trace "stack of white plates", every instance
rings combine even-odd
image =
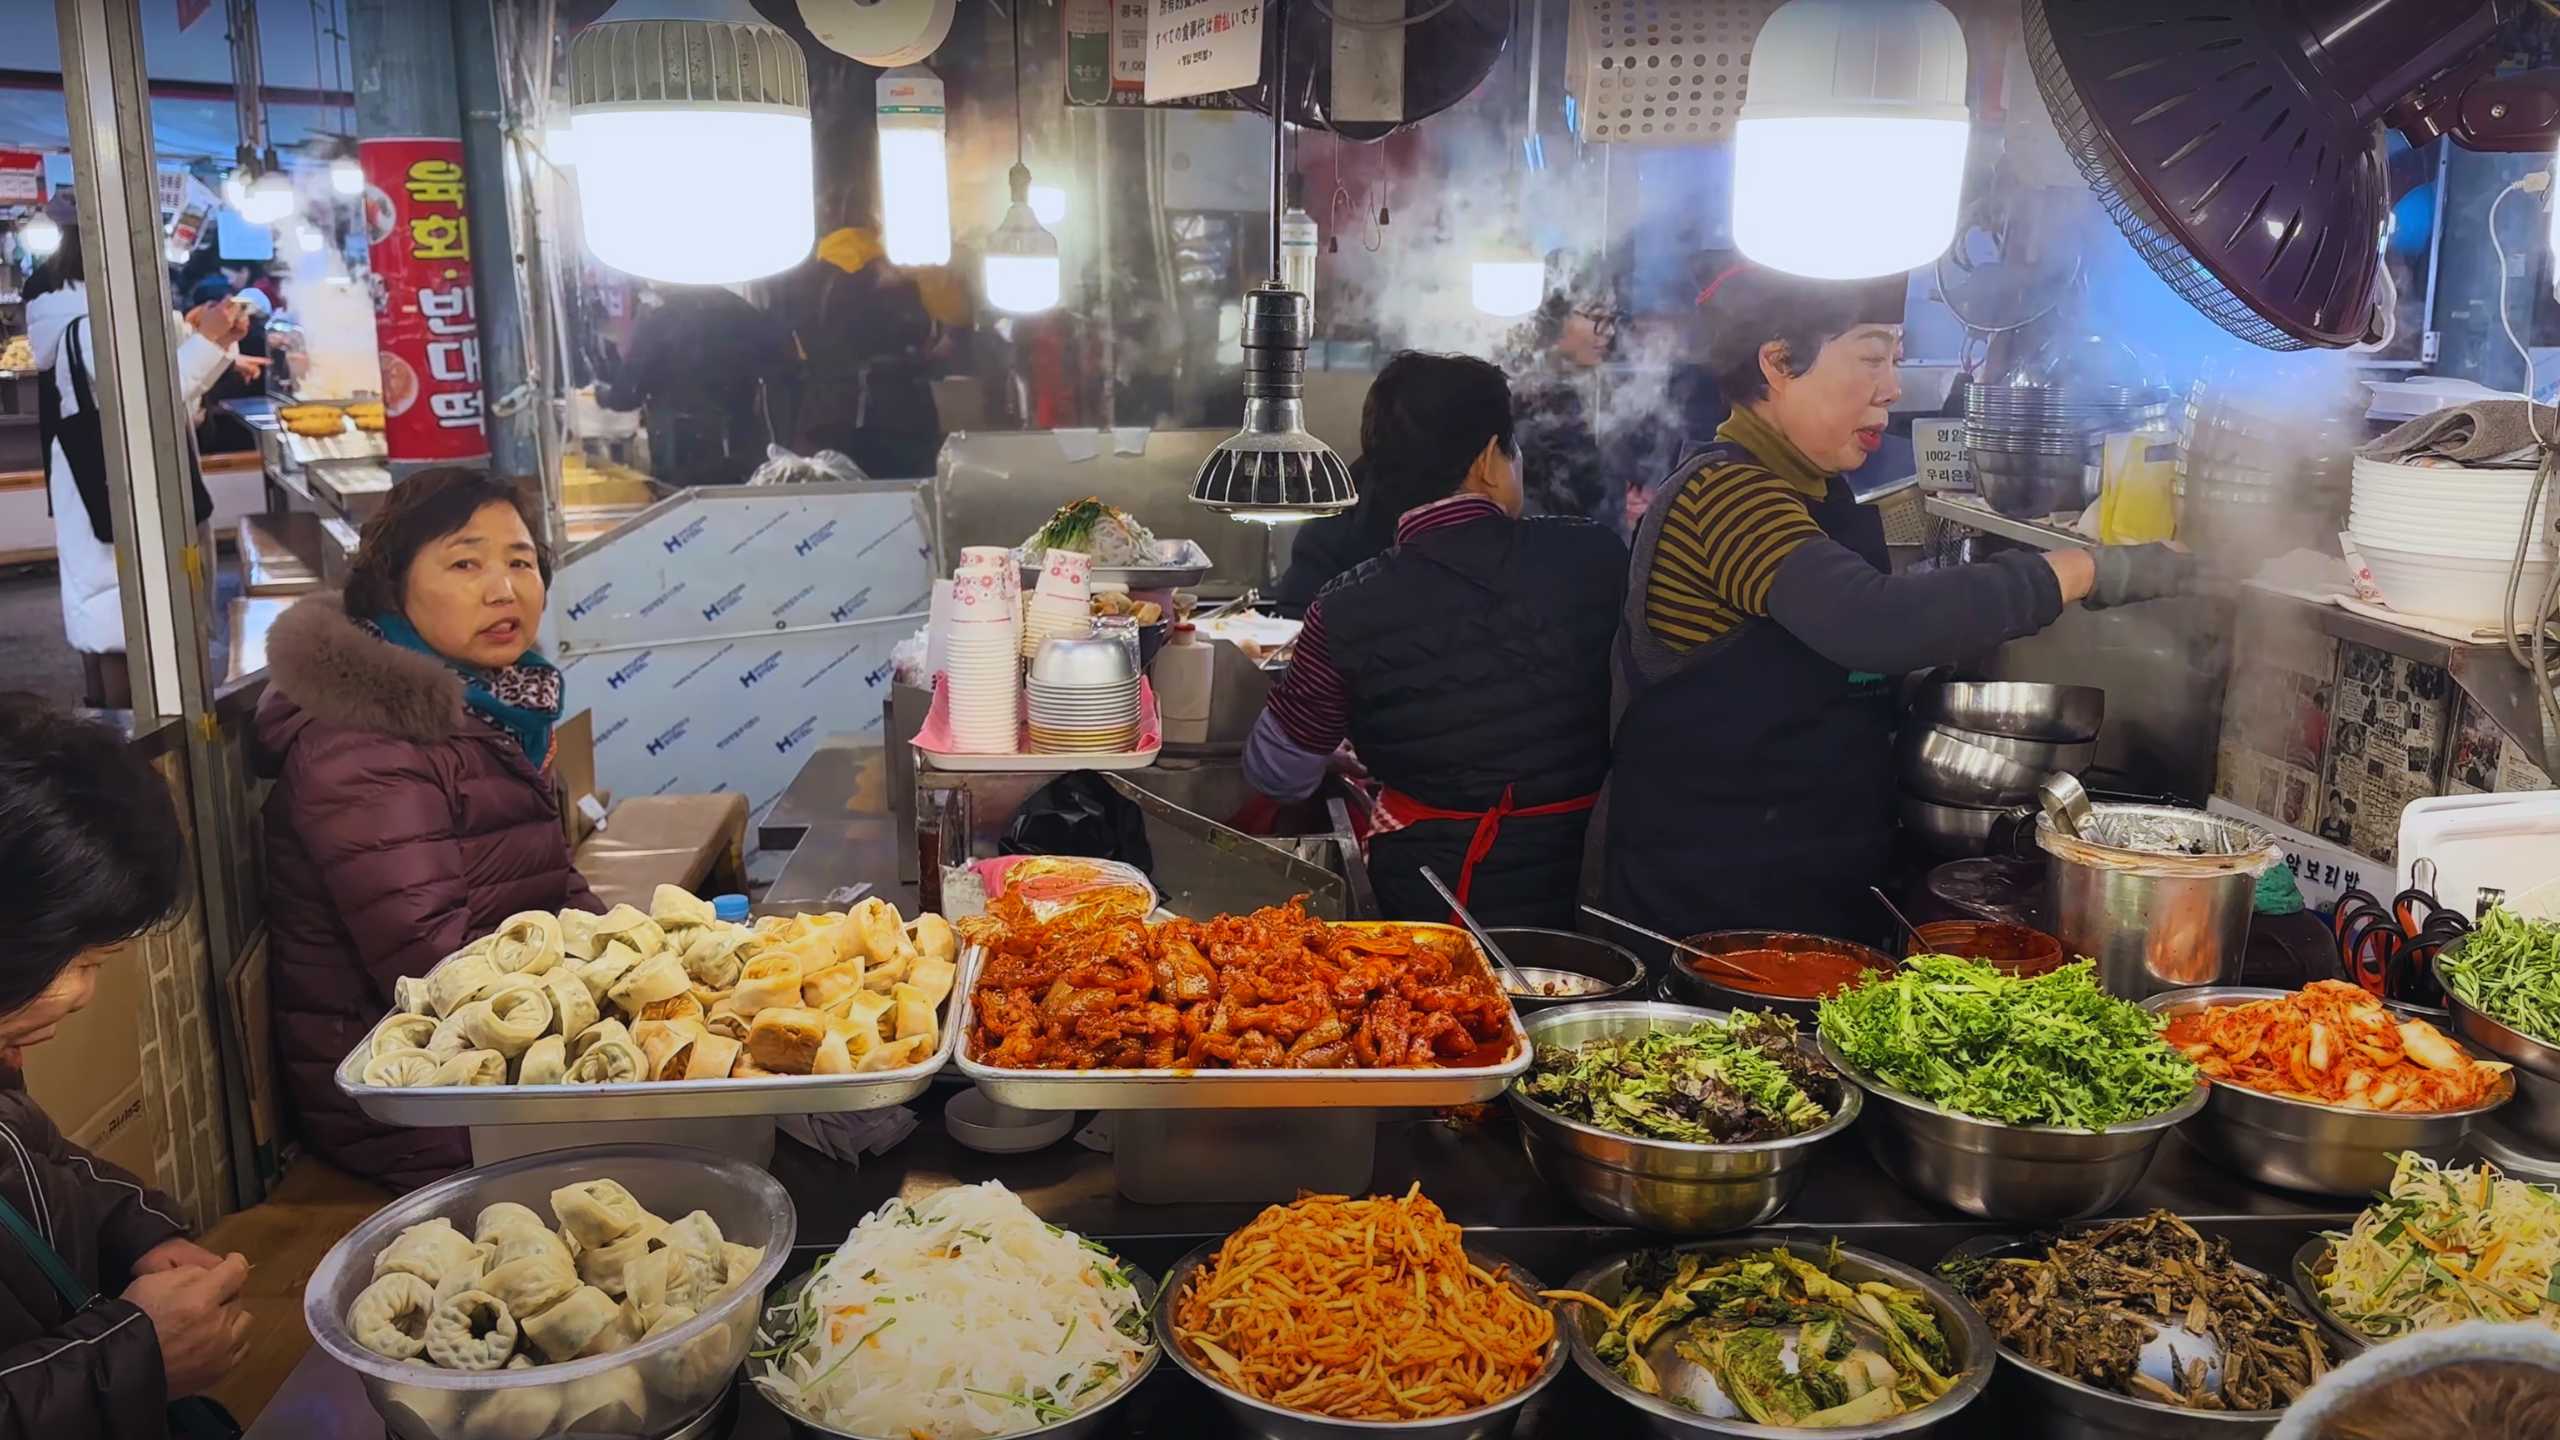
[[[1123,752],[1136,748],[1140,725],[1140,678],[1126,647],[1114,639],[1088,637],[1052,639],[1035,656],[1027,686],[1030,749],[1035,753]]]
[[[2388,605],[2410,614],[2485,625],[2503,622],[2510,571],[2534,482],[2533,470],[2411,466],[2359,458],[2355,460],[2348,530]],[[2520,602],[2528,608],[2539,600],[2552,572],[2551,498],[2547,492],[2532,518],[2533,536],[2527,549]]]
[[[1014,640],[1015,623],[998,572],[984,566],[964,566],[954,581],[944,658],[948,713],[953,742],[960,753],[1001,754],[1017,752],[1020,743],[1021,673]]]
[[[1033,753],[1125,752],[1135,748],[1139,732],[1139,683],[1135,678],[1104,687],[1054,686],[1028,681],[1029,742]]]

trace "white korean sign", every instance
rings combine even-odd
[[[1973,474],[1969,451],[1964,441],[1964,421],[1929,419],[1913,421],[1912,436],[1920,488],[1927,493],[1972,490]]]
[[[1153,104],[1252,85],[1258,80],[1262,55],[1263,0],[1151,0],[1145,69],[1145,100]]]

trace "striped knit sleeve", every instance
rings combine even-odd
[[[1348,732],[1349,702],[1344,683],[1329,654],[1323,617],[1324,604],[1321,598],[1308,606],[1288,670],[1266,702],[1266,709],[1284,734],[1300,749],[1328,755],[1344,741]]]
[[[1751,617],[1766,616],[1770,587],[1779,564],[1805,542],[1824,535],[1797,493],[1758,466],[1740,464],[1700,469],[1672,496],[1646,584],[1646,617],[1656,639],[1679,650],[1716,640]]]

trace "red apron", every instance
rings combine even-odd
[[[1461,904],[1469,903],[1472,876],[1478,863],[1491,853],[1506,817],[1541,817],[1591,811],[1596,805],[1598,792],[1538,806],[1519,807],[1514,804],[1513,787],[1506,785],[1500,801],[1490,810],[1475,812],[1451,810],[1429,805],[1392,788],[1383,789],[1378,807],[1382,821],[1373,833],[1388,833],[1422,821],[1474,822],[1474,832],[1454,887]]]

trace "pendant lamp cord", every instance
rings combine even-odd
[[[1275,288],[1283,284],[1281,240],[1285,193],[1284,143],[1288,100],[1285,84],[1286,73],[1288,0],[1273,0],[1270,7],[1274,31],[1274,55],[1272,67],[1272,165],[1269,228],[1269,281]]]
[[[1024,163],[1025,146],[1024,141],[1021,14],[1024,7],[1024,0],[1016,0],[1012,7],[1011,24],[1013,80],[1017,148],[1017,167]]]

